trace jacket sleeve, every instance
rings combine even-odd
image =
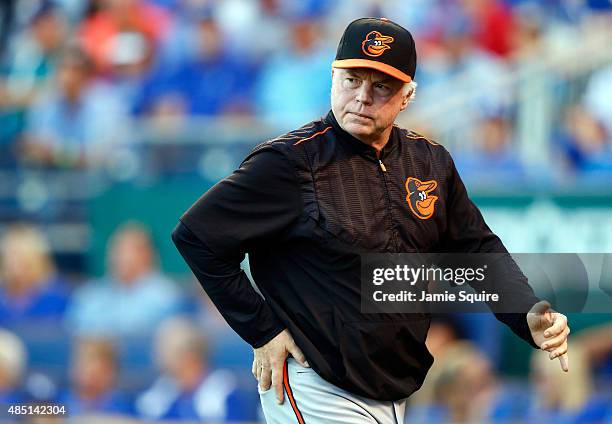
[[[511,299],[513,313],[501,312],[496,312],[495,307],[491,308],[495,314],[496,318],[511,328],[513,332],[536,348],[540,348],[534,342],[526,320],[526,314],[535,303],[539,302],[528,282],[526,277],[512,258],[497,235],[493,233],[487,225],[480,211],[470,199],[453,161],[449,154],[451,172],[448,180],[447,219],[447,228],[443,241],[442,252],[480,253],[494,253],[502,255],[494,255],[496,259],[495,267],[500,278],[495,280],[494,292],[499,293],[501,299]]]
[[[241,337],[255,348],[265,344],[285,328],[261,295],[257,293],[240,267],[240,263],[247,252],[267,243],[279,243],[301,214],[301,197],[293,165],[284,153],[270,146],[265,146],[250,154],[233,174],[216,184],[183,214],[172,235],[174,243],[204,289],[227,322]]]

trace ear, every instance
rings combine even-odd
[[[411,92],[407,94],[409,95],[404,96],[404,98],[402,102],[400,111],[402,111],[406,109],[409,103],[409,100]]]

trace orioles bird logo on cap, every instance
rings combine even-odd
[[[382,35],[379,31],[371,31],[366,35],[365,39],[362,43],[362,51],[367,55],[373,57],[377,57],[383,54],[384,51],[391,48],[388,44],[392,43],[394,40],[394,38],[390,36],[386,36]]]
[[[408,193],[406,199],[412,212],[420,219],[428,219],[433,215],[435,202],[439,197],[428,194],[437,188],[437,183],[435,180],[423,181],[413,177],[408,177],[405,185]]]

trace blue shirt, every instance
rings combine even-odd
[[[61,277],[54,275],[46,282],[39,285],[21,297],[12,297],[8,295],[4,284],[0,284],[0,325],[8,325],[22,323],[25,321],[35,319],[60,319],[63,315],[66,309],[69,298],[69,289],[66,283]]]
[[[215,370],[206,376],[195,390],[188,392],[181,390],[173,379],[168,376],[163,376],[157,379],[152,386],[139,397],[136,402],[136,409],[142,417],[153,420],[189,420],[236,421],[252,421],[256,419],[258,400],[238,388],[236,377],[229,370]]]
[[[151,334],[162,320],[180,311],[182,304],[182,296],[177,286],[161,274],[156,272],[150,272],[128,286],[114,280],[110,277],[97,281],[90,282],[77,290],[67,312],[67,322],[71,330],[78,334],[109,336],[125,336]]]
[[[133,415],[133,407],[128,397],[117,391],[111,391],[91,400],[87,400],[80,397],[79,394],[70,389],[58,397],[58,405],[64,405],[67,412],[70,416],[94,413],[100,413],[124,415]]]

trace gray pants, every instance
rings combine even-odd
[[[285,365],[283,384],[285,393],[283,405],[279,405],[276,400],[276,395],[273,387],[265,391],[259,389],[260,399],[267,424],[363,424],[403,424],[406,405],[406,399],[399,401],[379,401],[355,395],[335,386],[321,378],[317,373],[310,368],[305,368],[300,365],[292,358],[288,358]]]

